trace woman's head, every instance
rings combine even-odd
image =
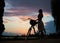
[[[42,13],[43,12],[42,9],[38,9],[40,10],[37,12]]]

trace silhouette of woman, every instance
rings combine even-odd
[[[44,35],[45,32],[46,34],[45,28],[44,30],[44,25],[42,21],[43,16],[43,12],[42,9],[39,9],[38,13],[39,11],[38,18],[38,32],[39,34]]]

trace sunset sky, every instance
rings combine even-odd
[[[19,35],[20,34],[26,34],[30,26],[29,21],[31,21],[27,18],[36,19],[37,19],[38,14],[38,10],[41,9],[43,10],[43,14],[44,16],[42,20],[44,23],[44,25],[46,25],[48,21],[49,22],[54,20],[52,16],[51,15],[51,11],[50,6],[51,8],[50,4],[50,0],[5,0],[5,6],[6,4],[5,9],[5,10],[3,19],[6,30],[5,28],[5,32],[15,33]],[[37,32],[38,28],[37,30],[37,24],[35,27]],[[55,31],[56,30],[52,29],[50,30],[51,33],[51,30],[53,30],[54,33]],[[46,29],[46,31],[47,31],[47,30]],[[32,32],[33,34],[33,31]],[[48,32],[49,32],[49,31],[48,30]]]

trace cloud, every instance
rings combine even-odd
[[[42,8],[44,13],[45,12],[47,12],[43,15],[47,15],[48,12],[48,14],[52,12],[49,11],[51,10],[50,7],[50,0],[5,0],[6,5],[5,8],[4,16],[33,16],[33,17],[37,15],[39,9]]]
[[[47,33],[47,34],[52,33],[56,33],[56,28],[54,24],[54,21],[49,21],[51,22],[46,22],[45,28]]]
[[[14,21],[12,20],[8,19],[12,17],[8,17],[4,16],[3,19],[3,23],[8,23]]]
[[[6,19],[3,19],[4,24],[5,23],[6,23],[10,22]]]
[[[50,0],[4,0],[7,2],[12,5],[12,7],[16,8],[17,7],[25,7],[35,9],[37,8],[38,9],[42,8],[44,11],[50,12]]]
[[[20,16],[19,18],[24,21],[30,20],[31,19],[35,20],[38,19],[36,17],[28,16]],[[27,18],[31,18],[29,19]]]
[[[19,8],[21,9],[17,8],[13,8],[5,10],[4,15],[5,16],[14,16],[25,15],[30,15],[28,14],[33,13],[33,10],[26,8]]]

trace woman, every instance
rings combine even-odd
[[[44,32],[46,35],[46,32],[44,28],[44,25],[42,21],[43,16],[43,12],[42,9],[39,9],[38,13],[39,11],[38,18],[38,29],[39,35],[41,32],[41,35],[44,35]]]

